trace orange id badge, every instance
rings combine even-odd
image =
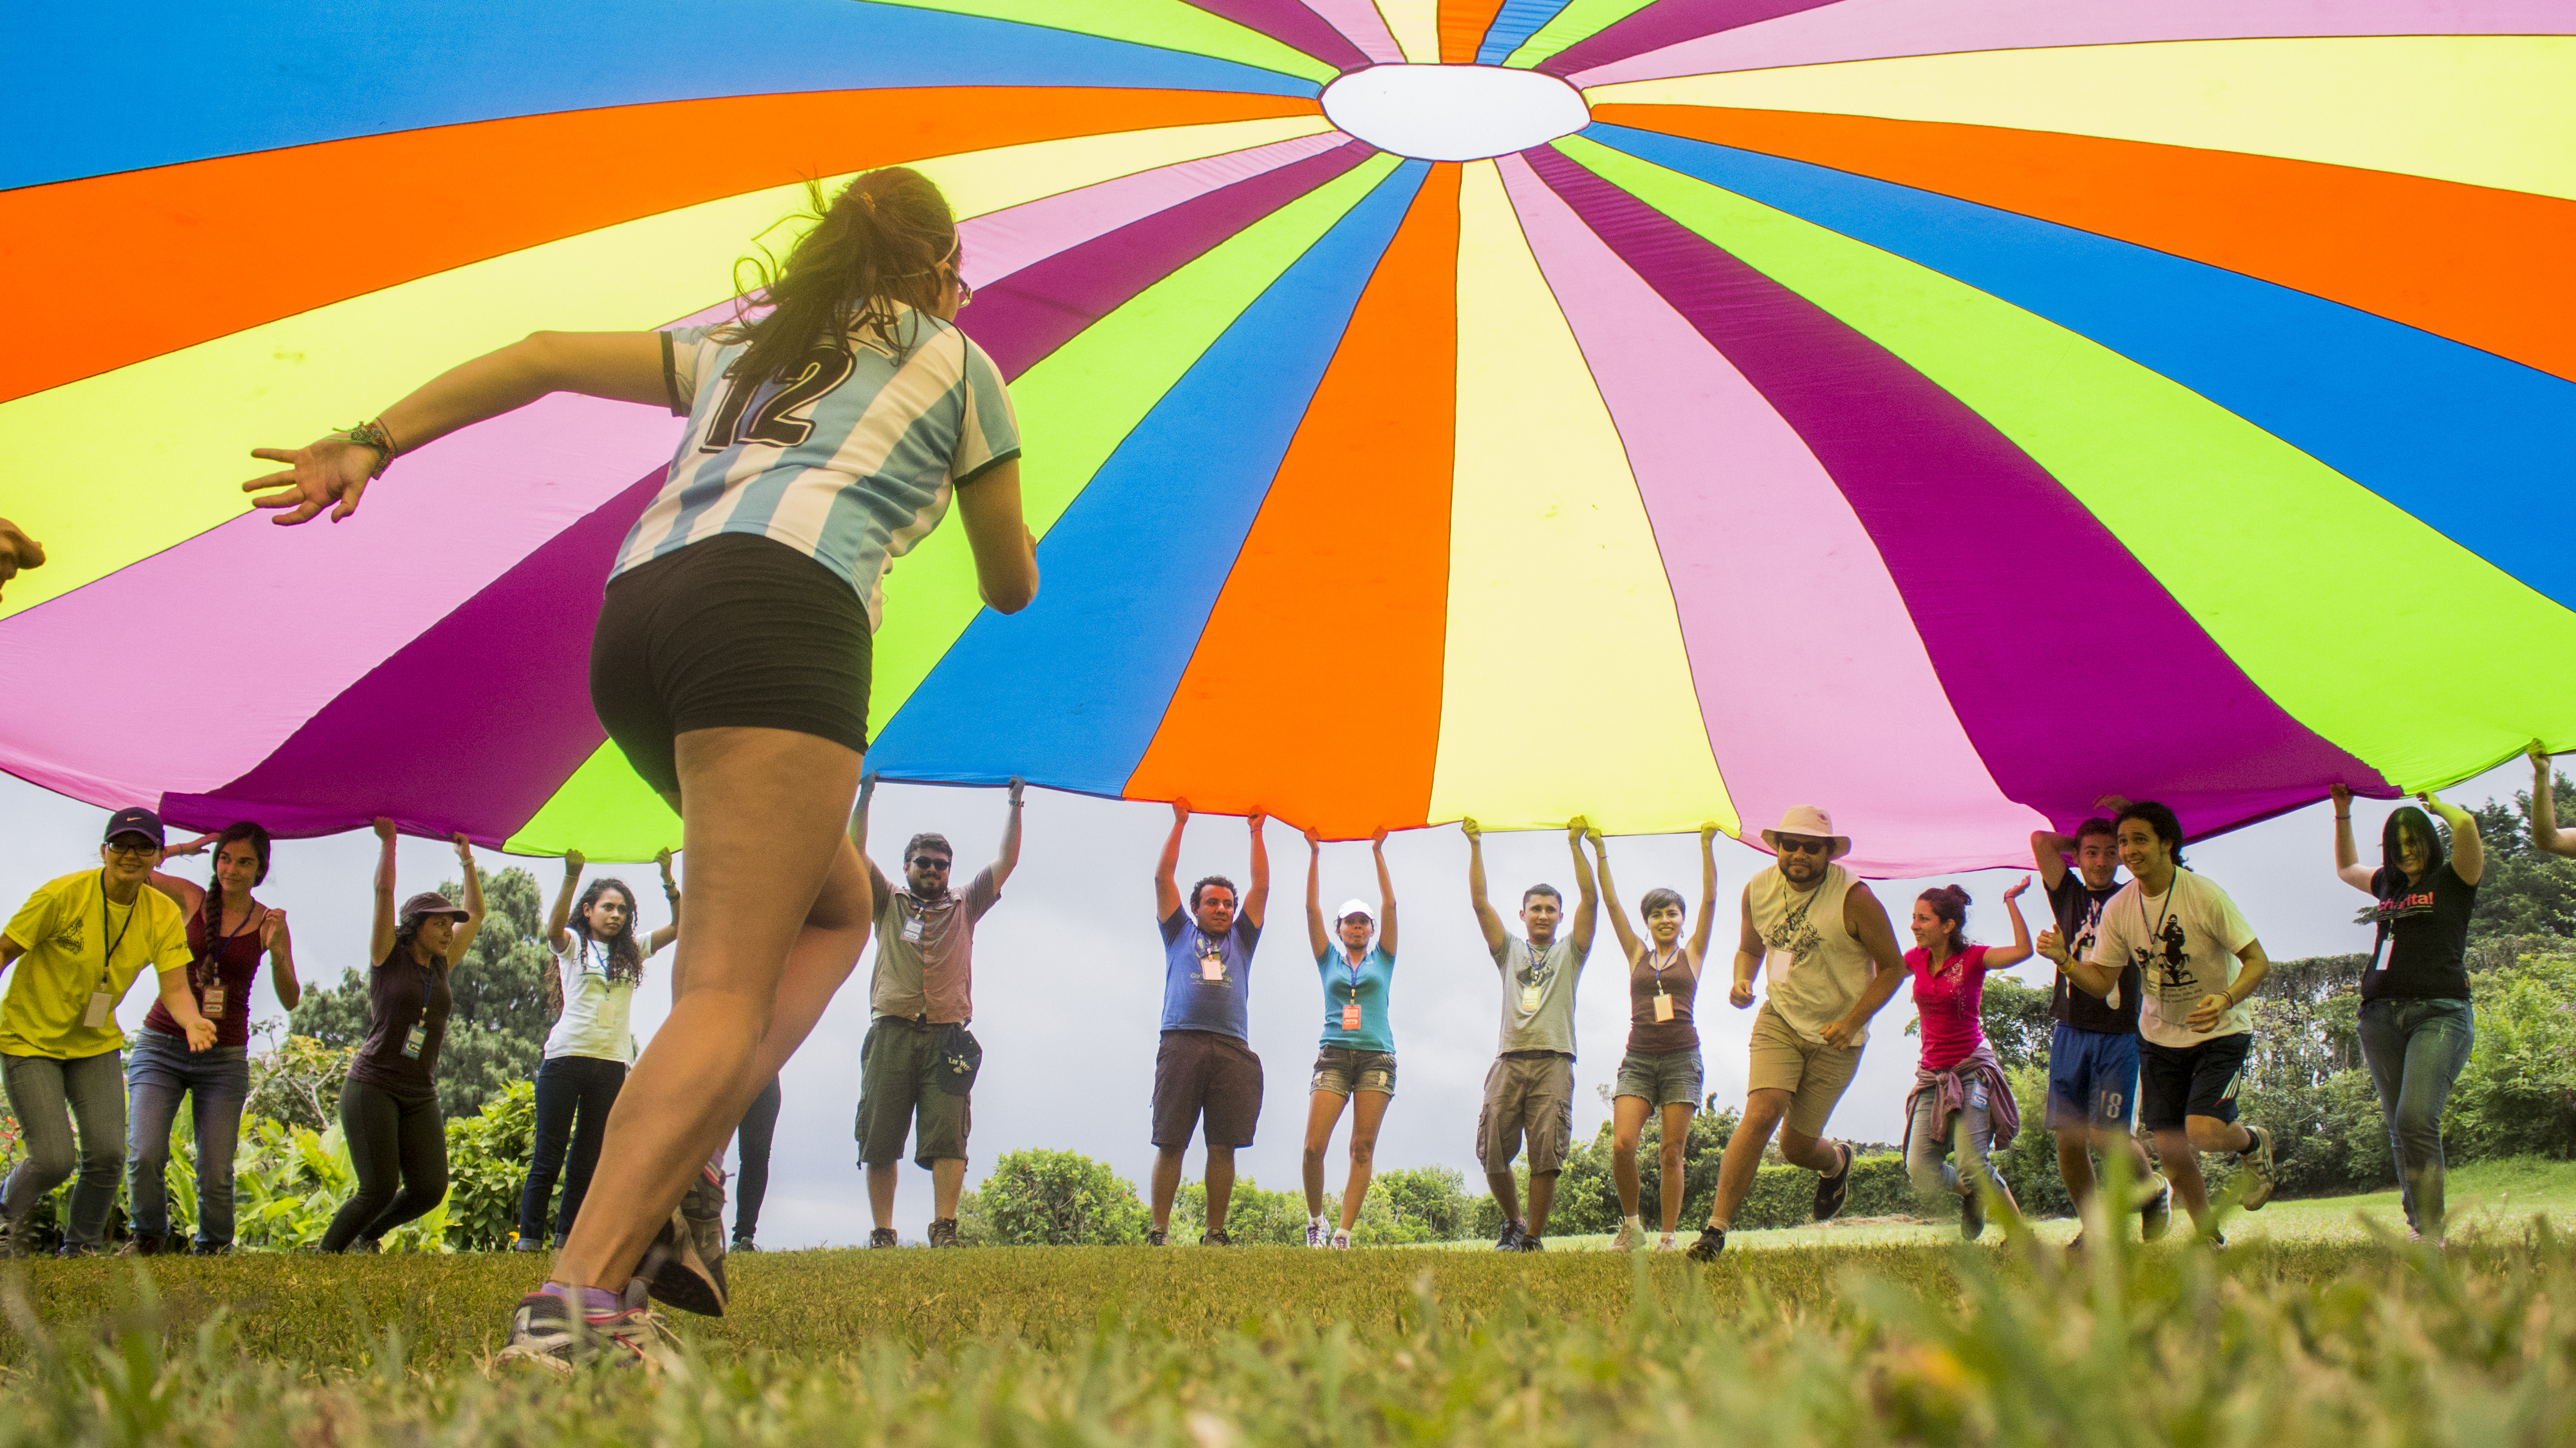
[[[202,991],[201,1014],[208,1019],[220,1019],[224,1016],[226,995],[224,986],[219,980],[208,984]]]
[[[1360,1005],[1354,1000],[1343,1005],[1341,1009],[1341,1030],[1354,1033],[1362,1028],[1362,1011]]]
[[[1653,1020],[1658,1023],[1672,1021],[1675,1013],[1673,999],[1667,994],[1659,991],[1652,997]]]

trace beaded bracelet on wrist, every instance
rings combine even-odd
[[[355,424],[336,435],[349,442],[378,452],[379,460],[368,476],[372,479],[381,477],[396,454],[395,443],[379,417]]]

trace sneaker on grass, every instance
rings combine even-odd
[[[1519,1240],[1516,1250],[1523,1252],[1540,1252],[1544,1250],[1544,1242],[1541,1236],[1524,1231]]]
[[[868,1245],[872,1249],[891,1249],[900,1246],[897,1232],[891,1228],[872,1228]]]
[[[1199,1241],[1199,1246],[1230,1247],[1233,1243],[1229,1233],[1221,1228],[1204,1231]]]
[[[758,1252],[760,1250],[752,1238],[738,1235],[731,1240],[729,1252],[734,1254]]]
[[[1634,1217],[1622,1220],[1610,1244],[1613,1251],[1638,1251],[1644,1245],[1642,1228]]]
[[[2159,1174],[2152,1178],[2154,1186],[2141,1208],[2142,1240],[2153,1243],[2163,1238],[2170,1229],[2172,1210],[2172,1188],[2169,1179]]]
[[[1854,1148],[1845,1143],[1841,1148],[1843,1154],[1841,1170],[1830,1176],[1819,1176],[1813,1201],[1813,1219],[1819,1222],[1828,1221],[1839,1215],[1847,1200],[1850,1174],[1855,1157]]]
[[[1306,1231],[1306,1246],[1311,1249],[1325,1249],[1329,1242],[1329,1234],[1320,1217],[1309,1220]]]
[[[1146,1239],[1146,1245],[1155,1248],[1160,1248],[1168,1245],[1168,1233],[1166,1228],[1151,1228],[1148,1233]]]
[[[1696,1241],[1686,1250],[1689,1260],[1704,1262],[1713,1261],[1724,1251],[1727,1237],[1727,1229],[1713,1225],[1704,1226]]]
[[[712,1260],[703,1254],[700,1227],[692,1219],[687,1198],[664,1225],[639,1265],[639,1275],[647,1278],[653,1299],[702,1316],[724,1316],[728,1293],[720,1245]],[[716,1195],[720,1209],[721,1188]]]
[[[1352,1244],[1350,1234],[1347,1230],[1336,1229],[1329,1240],[1330,1249],[1346,1251],[1350,1249]]]
[[[1975,1241],[1981,1238],[1986,1222],[1981,1190],[1973,1188],[1960,1197],[1960,1235],[1964,1240]]]
[[[956,1248],[961,1246],[957,1221],[953,1218],[932,1219],[928,1226],[926,1238],[927,1244],[931,1249]]]
[[[1515,1221],[1506,1221],[1494,1245],[1493,1250],[1506,1252],[1519,1250],[1524,1231],[1523,1225]]]
[[[522,1298],[514,1312],[508,1342],[498,1355],[498,1361],[526,1364],[569,1375],[576,1368],[596,1362],[619,1366],[659,1368],[668,1364],[667,1330],[648,1306],[649,1284],[638,1276],[609,1305],[582,1307],[581,1290],[553,1284]]]
[[[2255,1139],[2254,1148],[2240,1154],[2240,1161],[2250,1179],[2238,1203],[2246,1211],[2260,1210],[2272,1197],[2277,1187],[2272,1135],[2266,1128],[2249,1125],[2248,1129]]]
[[[1666,1232],[1661,1235],[1654,1250],[1659,1253],[1667,1253],[1682,1250],[1674,1233]]]

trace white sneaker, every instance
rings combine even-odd
[[[1352,1244],[1349,1232],[1345,1230],[1335,1230],[1331,1236],[1329,1245],[1331,1250],[1349,1250]]]
[[[1329,1241],[1327,1230],[1320,1219],[1310,1219],[1306,1232],[1305,1245],[1311,1249],[1325,1249]]]
[[[1638,1250],[1644,1245],[1642,1229],[1634,1219],[1624,1219],[1616,1232],[1611,1245],[1611,1250],[1626,1252]]]
[[[1654,1250],[1659,1253],[1675,1252],[1682,1249],[1674,1233],[1662,1233]]]

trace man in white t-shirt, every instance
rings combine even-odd
[[[2085,961],[2069,961],[2065,971],[2078,987],[2099,998],[2114,989],[2124,968],[2136,966],[2143,991],[2140,1019],[2140,1125],[2153,1135],[2166,1176],[2197,1224],[2207,1228],[2207,1191],[2196,1152],[2236,1152],[2249,1178],[2239,1205],[2256,1211],[2274,1192],[2272,1138],[2267,1130],[2237,1123],[2237,1093],[2251,1040],[2250,999],[2269,970],[2268,961],[2250,926],[2220,888],[2181,867],[2182,829],[2174,811],[2159,803],[2125,804],[2114,819],[2120,858],[2133,880],[2104,904],[2094,947]]]

